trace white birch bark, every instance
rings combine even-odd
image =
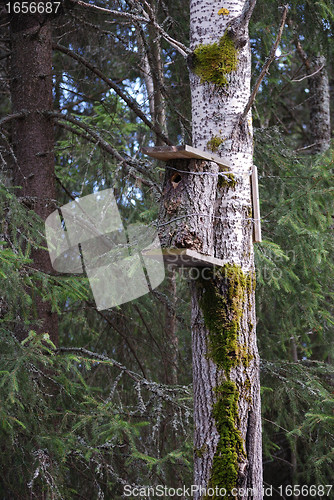
[[[193,146],[208,152],[210,140],[214,137],[222,138],[222,142],[215,154],[225,159],[237,182],[234,188],[226,187],[217,190],[215,206],[214,255],[227,263],[239,266],[246,275],[254,272],[251,214],[251,200],[250,177],[253,154],[251,117],[250,112],[244,124],[238,125],[240,115],[244,110],[250,96],[250,49],[247,30],[247,10],[254,6],[246,0],[234,0],[218,2],[214,0],[191,0],[191,47],[194,51],[198,45],[217,43],[229,28],[238,49],[236,70],[226,75],[228,86],[220,87],[209,82],[202,82],[192,69],[190,73],[192,100]],[[242,436],[246,457],[239,459],[237,487],[253,489],[252,499],[257,500],[263,499],[262,489],[261,424],[259,386],[259,358],[256,344],[255,323],[254,290],[247,290],[243,304],[243,312],[238,331],[238,342],[247,348],[251,358],[248,366],[239,365],[231,369],[230,378],[236,385],[239,393],[239,420],[237,424]],[[202,292],[194,285],[192,296],[193,365],[195,438],[195,450],[203,450],[195,455],[195,484],[204,488],[209,485],[214,457],[219,437],[212,412],[216,399],[214,389],[226,375],[210,358],[207,351],[209,333],[204,323],[201,305]],[[250,494],[241,491],[232,498],[243,499],[250,498]],[[194,496],[195,500],[205,497],[198,494]],[[217,14],[223,7],[225,14]]]

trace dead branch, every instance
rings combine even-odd
[[[311,74],[308,74],[299,79],[292,79],[291,82],[300,82],[306,79],[310,78],[314,76],[322,70],[325,66],[323,63],[317,70]]]
[[[139,383],[157,396],[167,401],[172,405],[186,410],[188,409],[181,401],[175,401],[175,396],[174,398],[175,391],[180,390],[185,393],[189,393],[188,387],[182,386],[171,386],[160,384],[149,380],[127,368],[117,361],[102,354],[93,352],[84,348],[72,347],[61,347],[56,350],[57,354],[66,353],[76,353],[80,356],[84,357],[88,357],[99,362],[111,364],[123,372],[136,382]]]
[[[73,3],[82,6],[82,7],[91,9],[122,18],[129,20],[133,22],[142,22],[152,24],[161,34],[165,40],[179,52],[182,56],[186,58],[191,52],[191,50],[180,42],[174,39],[169,35],[164,30],[156,21],[154,17],[148,16],[146,12],[143,9],[143,15],[141,16],[121,11],[103,8],[95,5],[86,3],[81,0],[69,0]],[[148,6],[147,2],[143,2]],[[151,8],[149,5],[148,7],[150,10]]]

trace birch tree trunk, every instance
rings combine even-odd
[[[223,260],[224,266],[202,276],[192,287],[192,314],[195,445],[194,456],[195,475],[194,482],[200,488],[194,499],[207,498],[208,488],[212,488],[209,498],[262,499],[261,421],[260,406],[259,359],[256,342],[254,289],[255,285],[252,235],[250,175],[253,155],[251,115],[240,123],[240,117],[249,99],[251,69],[248,22],[256,1],[232,0],[218,3],[214,0],[191,0],[191,48],[193,52],[189,65],[192,97],[193,146],[205,151],[212,151],[223,159],[230,168],[228,177],[218,177],[218,183],[206,184],[207,190],[199,194],[204,199],[213,199],[209,188],[215,189],[213,233],[214,237],[214,256]],[[212,230],[207,221],[207,232]]]

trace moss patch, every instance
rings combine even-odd
[[[219,43],[215,42],[212,44],[200,44],[194,51],[194,72],[200,77],[202,82],[211,82],[218,86],[224,87],[228,86],[228,82],[227,75],[236,70],[237,66],[237,50],[233,41],[227,32],[220,38]]]
[[[240,357],[242,365],[246,368],[248,368],[251,360],[255,357],[253,355],[250,351],[248,347],[244,345],[240,345]]]
[[[217,152],[219,148],[219,147],[224,141],[225,140],[218,136],[213,136],[207,143],[207,147],[210,151],[215,152]]]
[[[221,277],[220,285],[222,289],[221,291],[214,280],[202,280],[201,285],[204,289],[204,293],[200,304],[203,312],[205,324],[209,331],[208,344],[208,355],[214,361],[218,368],[224,370],[226,375],[228,376],[232,367],[238,366],[242,358],[242,350],[237,341],[239,325],[243,312],[243,308],[247,283],[247,277],[239,266],[226,264],[220,271]]]
[[[224,174],[224,176],[220,175],[218,178],[218,187],[220,188],[224,188],[226,187],[231,188],[235,188],[237,181],[233,173],[229,172],[223,172]]]
[[[246,401],[250,404],[252,403],[251,388],[251,383],[249,377],[247,376],[246,380],[243,387],[243,396]]]
[[[216,427],[220,437],[217,446],[216,452],[214,456],[210,480],[208,486],[209,488],[218,485],[225,488],[227,492],[226,498],[235,498],[235,496],[228,493],[236,486],[238,477],[238,463],[241,458],[245,456],[241,434],[237,427],[238,423],[238,401],[239,395],[235,383],[230,381],[226,381],[215,389],[217,399],[213,409],[213,415],[215,419]],[[215,499],[222,498],[215,495],[208,498]]]
[[[238,341],[238,333],[248,292],[253,288],[253,273],[245,274],[239,266],[227,264],[222,267],[218,278],[199,282],[204,292],[200,303],[208,333],[208,356],[216,364],[217,368],[224,371],[226,379],[221,382],[214,390],[215,394],[215,402],[213,406],[212,413],[219,436],[217,447],[214,455],[210,479],[208,483],[209,488],[225,488],[227,493],[225,498],[236,498],[231,492],[237,485],[240,464],[246,456],[244,449],[242,436],[238,428],[239,424],[238,407],[239,393],[235,382],[230,380],[230,370],[239,365],[248,366],[252,356],[246,345],[241,345]],[[250,390],[250,382],[247,377],[243,396],[247,401],[251,401]],[[209,498],[218,500],[217,495]]]
[[[195,456],[199,458],[203,458],[203,457],[207,452],[207,446],[205,443],[200,447],[202,448],[195,448],[194,451]]]

